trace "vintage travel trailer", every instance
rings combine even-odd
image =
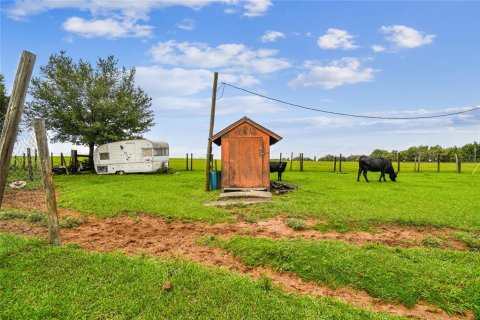
[[[162,166],[168,168],[169,154],[169,146],[167,142],[154,142],[144,139],[138,139],[136,140],[120,141],[101,145],[96,148],[94,152],[94,159],[95,169],[98,174],[113,174],[136,173],[153,172],[159,170]]]

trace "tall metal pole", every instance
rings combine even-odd
[[[211,112],[210,119],[210,123],[208,141],[207,149],[206,168],[205,190],[208,191],[210,190],[210,164],[211,160],[212,144],[211,138],[213,135],[213,133],[215,114],[216,98],[218,78],[218,72],[214,72],[214,79],[212,91]]]
[[[27,51],[23,51],[19,63],[5,118],[3,128],[0,137],[0,209],[2,202],[7,180],[8,172],[12,155],[13,149],[17,135],[22,113],[23,113],[25,99],[36,58],[36,55]]]

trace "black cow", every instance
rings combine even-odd
[[[366,156],[361,156],[359,159],[359,168],[357,180],[359,182],[360,176],[362,171],[366,181],[369,182],[367,178],[367,171],[377,172],[380,171],[381,173],[379,181],[380,183],[382,179],[386,182],[385,173],[388,173],[391,181],[395,182],[397,175],[394,170],[392,164],[391,159],[385,158],[373,158]]]
[[[282,174],[285,170],[287,165],[287,162],[270,162],[270,172],[278,172],[278,181],[282,181]]]

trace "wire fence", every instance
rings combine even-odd
[[[32,126],[24,125],[19,130],[13,149],[7,180],[7,187],[15,189],[20,188],[37,189],[42,187],[41,173],[40,160],[38,156],[38,151],[35,137]],[[3,125],[3,118],[0,120]]]

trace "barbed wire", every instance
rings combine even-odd
[[[225,82],[221,82],[221,86],[224,91],[225,85],[235,89],[266,99],[294,107],[329,114],[350,117],[371,119],[392,120],[409,120],[428,119],[444,117],[452,116],[475,111],[480,109],[480,106],[475,107],[465,110],[455,112],[426,116],[400,117],[373,116],[353,114],[337,112],[332,111],[323,109],[316,108],[305,106],[298,104],[289,102],[258,93],[239,87],[233,85]],[[223,90],[222,92],[222,98],[223,96]]]

